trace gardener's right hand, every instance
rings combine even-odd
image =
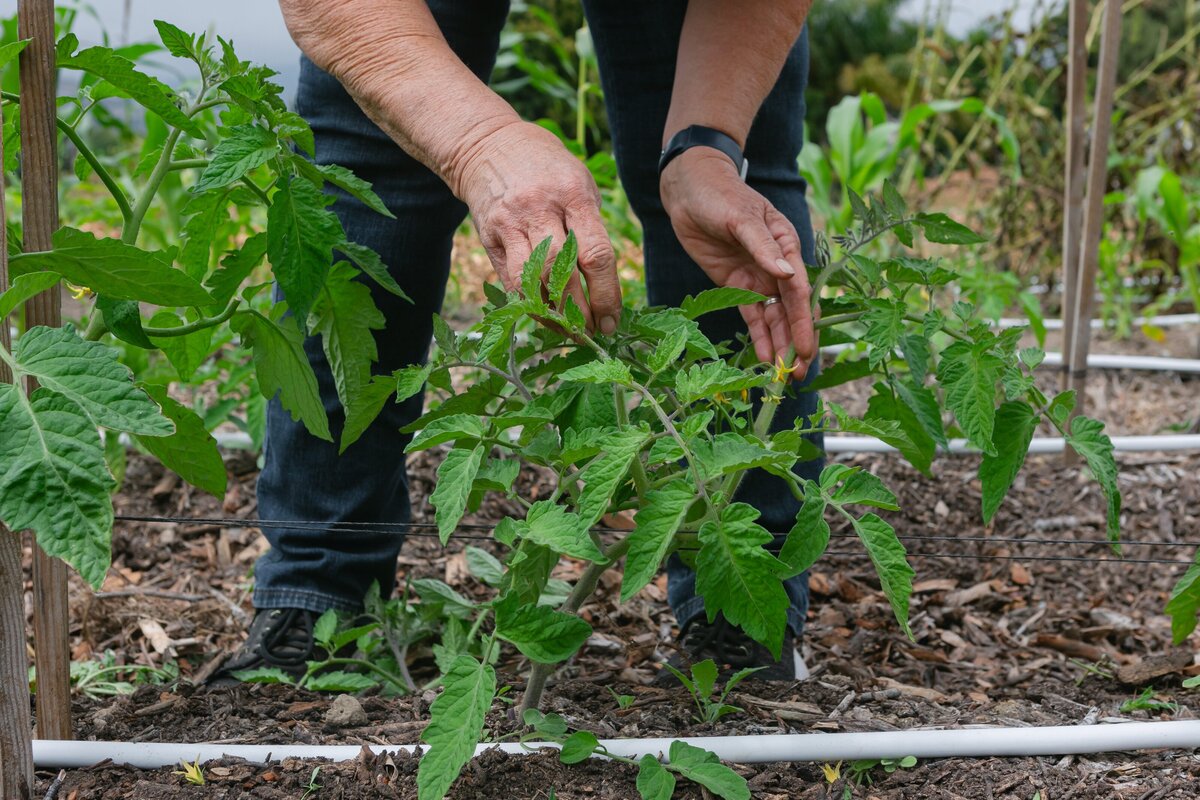
[[[535,246],[549,236],[553,244],[551,259],[571,230],[577,238],[579,271],[573,275],[566,290],[583,312],[589,328],[612,334],[620,317],[621,297],[614,252],[600,216],[600,194],[588,170],[550,131],[528,122],[510,122],[490,132],[465,151],[454,169],[456,193],[467,203],[484,246],[506,290],[519,290],[523,267]],[[586,295],[579,274],[586,282]]]

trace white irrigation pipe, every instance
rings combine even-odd
[[[1047,756],[1169,748],[1200,749],[1200,720],[1014,728],[977,727],[948,730],[917,730],[856,733],[824,733],[600,740],[610,754],[637,759],[646,754],[666,756],[673,741],[681,741],[710,751],[731,763],[828,762],[913,756],[923,758]],[[67,769],[88,767],[104,760],[146,769],[176,766],[183,760],[202,763],[229,756],[259,763],[290,758],[325,758],[340,762],[359,758],[363,745],[238,745],[37,740],[33,741],[34,766],[44,769]],[[512,755],[557,745],[545,743],[478,744],[476,756],[494,747]],[[369,746],[374,753],[395,752],[413,753],[415,745]]]
[[[1089,368],[1165,372],[1171,372],[1183,374],[1200,374],[1200,359],[1193,359],[1117,354],[1089,354],[1087,364]],[[1061,367],[1063,363],[1063,353],[1050,351],[1046,352],[1042,365],[1048,367]],[[856,344],[837,344],[821,348],[822,354],[835,355],[856,348]]]
[[[1200,313],[1189,313],[1146,317],[1138,317],[1132,320],[1132,324],[1137,326],[1148,325],[1159,327],[1167,327],[1200,324]],[[1028,319],[1020,318],[1001,318],[998,323],[1001,327],[1009,328],[1014,327],[1025,327],[1031,324]],[[1063,326],[1063,321],[1059,319],[1045,319],[1043,325],[1048,330],[1061,330]],[[1090,326],[1094,329],[1101,329],[1106,327],[1104,321],[1100,319],[1093,319]]]
[[[1152,436],[1111,436],[1116,452],[1140,452],[1195,451],[1200,450],[1200,435],[1156,435]],[[830,454],[869,453],[897,453],[895,448],[871,437],[826,435],[824,439],[824,450]],[[1064,440],[1059,437],[1034,438],[1028,451],[1032,454],[1054,454],[1064,452]],[[978,450],[972,446],[964,439],[951,439],[947,450],[942,451],[954,455],[979,454]]]

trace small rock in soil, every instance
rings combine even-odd
[[[354,696],[343,694],[337,696],[323,718],[329,726],[341,728],[361,726],[368,723],[368,717],[360,702]]]

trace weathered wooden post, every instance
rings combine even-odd
[[[54,6],[52,0],[18,0],[18,37],[32,40],[20,56],[22,205],[24,241],[26,251],[51,250],[51,237],[58,227],[58,180]],[[38,735],[47,739],[71,739],[67,575],[65,563],[45,555],[35,544],[33,548],[34,624],[37,676],[36,706]],[[61,298],[57,287],[32,298],[25,306],[27,325],[61,325]],[[36,387],[30,378],[29,393]]]
[[[1067,102],[1065,120],[1066,132],[1062,283],[1063,287],[1062,304],[1063,325],[1061,351],[1065,354],[1070,354],[1074,333],[1074,306],[1078,273],[1085,184],[1085,151],[1087,135],[1086,123],[1088,59],[1087,36],[1089,0],[1070,0],[1069,11],[1068,76]],[[1062,389],[1068,389],[1070,370],[1068,359],[1064,357],[1062,367]]]
[[[30,737],[31,727],[25,646],[26,639],[21,548],[21,537],[0,524],[0,797],[28,799],[32,796],[33,770]],[[0,294],[8,288],[7,228],[0,224]],[[0,315],[0,345],[8,348],[10,341],[7,315]],[[4,173],[0,169],[0,223],[5,219]],[[12,382],[13,377],[7,365],[0,360],[0,383]],[[0,163],[3,163],[3,141],[0,139]],[[0,126],[3,120],[3,110],[0,106]]]

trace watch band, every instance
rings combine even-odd
[[[701,125],[692,125],[673,135],[661,154],[658,166],[658,171],[660,176],[670,162],[690,148],[700,146],[709,147],[720,151],[730,158],[738,170],[740,177],[745,180],[748,170],[748,162],[737,143],[733,138],[721,131]]]

